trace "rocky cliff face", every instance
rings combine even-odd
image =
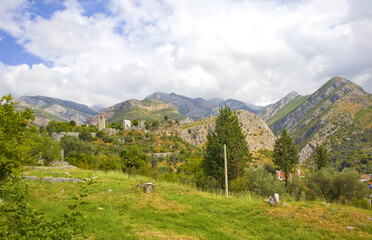
[[[274,104],[268,107],[261,112],[260,111],[259,115],[264,121],[268,121],[270,119],[281,110],[291,102],[296,99],[300,97],[301,97],[297,92],[293,91],[286,96]]]
[[[371,94],[366,93],[360,87],[345,79],[339,77],[335,77],[330,80],[318,90],[304,100],[297,106],[286,114],[278,117],[278,113],[265,121],[269,123],[271,119],[276,118],[270,127],[273,132],[278,135],[284,129],[288,130],[292,135],[300,151],[300,160],[303,161],[312,155],[317,144],[322,144],[327,146],[330,151],[333,148],[331,140],[335,133],[349,126],[358,125],[355,121],[355,116],[361,109],[370,109],[372,104],[371,99]]]
[[[272,150],[275,143],[275,136],[264,121],[260,117],[253,113],[243,110],[237,110],[233,112],[238,116],[239,121],[242,125],[242,129],[246,136],[246,140],[248,143],[251,151],[256,151],[262,149],[268,149]],[[206,138],[209,131],[213,131],[215,127],[215,123],[216,117],[209,117],[211,118],[204,119],[197,122],[192,123],[182,130],[182,134],[181,137],[186,141],[194,145],[198,146],[206,142]]]
[[[86,122],[96,113],[91,109],[85,105],[69,101],[53,98],[41,96],[34,96],[36,97],[28,96],[24,96],[19,99],[19,107],[28,107],[32,109],[35,113],[35,121],[33,121],[33,124],[41,126],[46,125],[49,121],[53,120],[62,121],[69,121],[73,120],[81,124]]]

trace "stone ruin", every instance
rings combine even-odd
[[[100,114],[99,117],[98,128],[99,126],[99,131],[105,129],[105,122],[106,120],[104,115],[102,114]]]
[[[152,192],[153,189],[155,189],[155,185],[152,184],[152,182],[151,182],[144,184],[145,185],[139,184],[137,186],[137,188],[143,188],[144,192],[145,193],[147,194]]]
[[[125,120],[124,118],[123,123],[123,128],[124,130],[128,130],[132,127],[131,122],[130,120]]]

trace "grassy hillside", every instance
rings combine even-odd
[[[336,132],[330,139],[330,143],[333,147],[329,154],[329,159],[332,165],[338,168],[351,167],[356,169],[360,172],[367,173],[372,173],[372,145],[371,147],[372,139],[372,106],[367,109],[363,109],[358,112],[355,116],[354,120],[356,124],[350,126],[346,126]]]
[[[69,174],[73,177],[97,177],[94,184],[88,187],[88,197],[85,198],[86,204],[78,207],[82,214],[86,216],[84,227],[81,231],[89,239],[371,239],[372,235],[371,211],[335,204],[325,204],[318,202],[290,202],[288,207],[272,207],[261,200],[248,197],[231,197],[227,198],[210,193],[201,192],[189,187],[176,185],[164,182],[156,182],[156,190],[150,194],[146,194],[135,186],[139,183],[145,183],[153,180],[142,177],[128,178],[124,174],[112,172],[97,172],[78,170],[67,170]],[[67,183],[55,183],[29,182],[32,205],[52,219],[60,219],[64,213],[69,211],[67,206],[74,203],[73,197],[78,195],[81,184]],[[66,170],[48,169],[46,170],[27,170],[27,175],[42,176],[58,176],[67,175]],[[347,226],[356,227],[350,230]]]
[[[139,107],[135,107],[121,111],[115,112],[115,113],[113,117],[109,119],[110,123],[112,121],[122,121],[123,119],[136,120],[157,121],[162,121],[166,115],[169,119],[176,120],[181,120],[185,118],[185,116],[181,115],[177,110],[176,108],[171,108],[154,111],[150,111],[146,109]]]
[[[290,102],[283,108],[276,113],[272,118],[267,121],[268,126],[270,126],[275,123],[279,121],[283,118],[289,113],[295,109],[299,106],[305,101],[306,101],[309,96],[299,96]]]

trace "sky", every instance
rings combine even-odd
[[[96,103],[107,107],[132,98],[140,100],[154,92],[174,93],[194,98],[199,97],[206,99],[218,98],[227,99],[231,98],[257,105],[266,105],[277,101],[293,90],[302,95],[311,94],[334,76],[344,77],[359,85],[367,92],[372,92],[372,0],[173,0],[0,0],[0,95],[11,93],[16,97],[41,95],[74,101],[91,106]]]

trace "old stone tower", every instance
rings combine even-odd
[[[105,116],[102,114],[100,114],[99,117],[99,123],[98,127],[99,125],[99,130],[101,130],[105,129]]]

